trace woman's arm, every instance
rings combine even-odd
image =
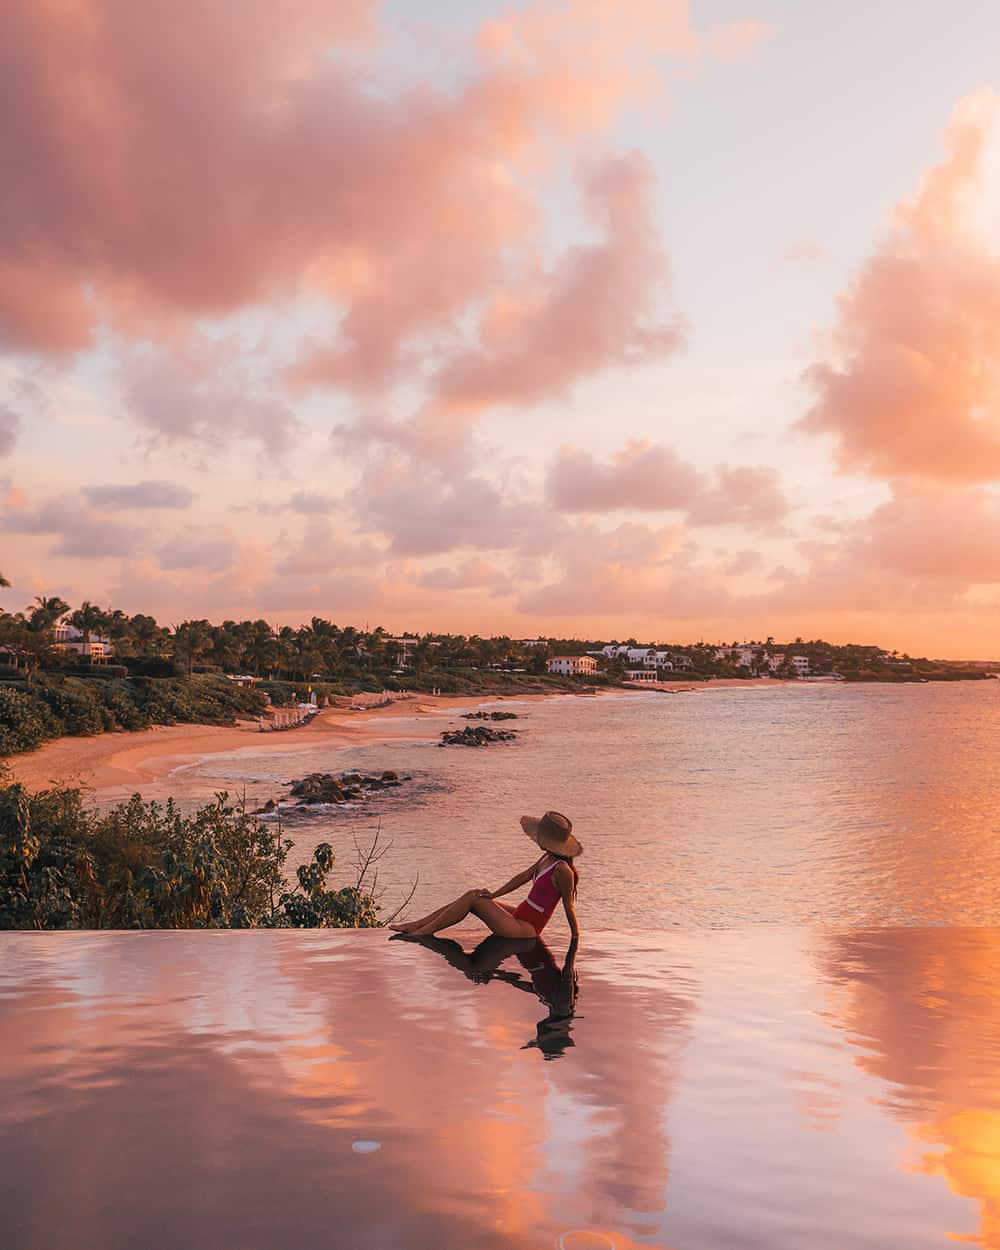
[[[573,872],[566,864],[560,863],[553,874],[560,891],[565,912],[572,938],[575,942],[579,937],[579,927],[575,910],[574,891],[575,878]]]
[[[537,863],[532,865],[529,868],[513,877],[501,887],[491,893],[489,897],[494,899],[504,895],[508,894],[531,879]]]

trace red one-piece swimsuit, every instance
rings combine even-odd
[[[517,908],[514,913],[515,918],[526,921],[532,926],[537,934],[541,933],[551,916],[561,897],[560,890],[554,879],[554,870],[562,860],[553,859],[551,863],[543,867],[536,867],[533,877],[532,887],[527,897]]]

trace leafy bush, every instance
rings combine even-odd
[[[106,725],[101,713],[100,697],[95,687],[84,680],[70,678],[63,680],[49,680],[38,685],[37,694],[60,725],[62,733],[74,736],[94,735],[105,731]]]
[[[317,845],[311,862],[297,869],[297,884],[289,890],[284,867],[293,843],[230,803],[224,793],[191,816],[182,816],[173,803],[146,803],[138,796],[104,814],[84,807],[79,790],[65,789],[29,794],[22,785],[0,786],[0,929],[331,927],[376,927],[378,906],[362,882],[335,890],[327,884],[336,859],[329,843]]]
[[[97,680],[48,674],[22,690],[0,685],[0,756],[33,749],[48,738],[64,735],[90,735],[118,729],[137,730],[156,724],[194,723],[231,724],[237,719],[261,714],[268,700],[260,689],[247,689],[227,679],[209,676],[188,678],[105,678]]]
[[[75,665],[62,670],[60,675],[88,678],[93,678],[99,680],[109,680],[127,677],[130,673],[126,665],[98,664],[75,664]]]
[[[9,686],[0,685],[0,756],[31,750],[47,739],[58,735],[61,731],[60,724],[45,705],[33,695]]]
[[[123,662],[129,676],[141,676],[165,678],[184,676],[184,667],[171,659],[159,657],[126,657]]]

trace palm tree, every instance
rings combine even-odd
[[[170,632],[164,627],[160,626],[151,615],[137,614],[130,618],[128,626],[128,636],[138,649],[140,655],[155,657],[161,657]]]
[[[192,620],[183,622],[174,629],[174,656],[186,663],[189,676],[193,673],[194,664],[212,650],[213,643],[212,628],[207,620]]]
[[[29,622],[32,629],[39,632],[45,632],[54,627],[69,609],[69,604],[58,596],[36,596],[34,606],[29,609]]]
[[[249,624],[243,659],[256,675],[260,676],[263,670],[269,672],[273,669],[278,654],[274,632],[270,624],[261,618]]]
[[[33,673],[54,658],[49,632],[35,629],[22,613],[0,615],[0,643],[6,648],[7,654],[13,657],[15,667],[24,667],[28,682],[32,680]]]
[[[108,622],[108,614],[88,601],[84,601],[80,608],[75,611],[69,618],[69,624],[80,631],[83,643],[83,655],[89,655],[91,651],[90,647],[91,639],[94,633],[106,627]]]

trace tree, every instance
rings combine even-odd
[[[108,615],[106,626],[109,638],[114,642],[116,656],[140,656],[146,658],[161,658],[169,637],[169,631],[159,625],[151,615],[137,614],[131,617],[116,609]]]
[[[59,596],[36,596],[34,606],[29,609],[29,617],[30,627],[36,631],[43,632],[51,630],[69,610],[70,605]]]
[[[2,574],[0,574],[0,589],[5,588],[9,588],[11,585],[10,581]]]
[[[4,614],[0,619],[0,644],[14,660],[15,667],[24,667],[28,682],[39,668],[51,662],[55,657],[49,630],[37,629],[19,613],[14,615]]]
[[[278,657],[278,649],[273,629],[267,621],[259,619],[249,624],[249,630],[243,657],[247,666],[258,676],[273,669]]]
[[[175,628],[173,641],[175,657],[187,666],[189,676],[193,673],[194,665],[212,650],[213,642],[212,627],[207,620],[193,620],[183,622]]]
[[[80,608],[73,612],[69,618],[69,624],[81,632],[83,644],[83,653],[89,655],[92,636],[97,632],[107,627],[108,619],[108,613],[88,601],[84,601]]]

